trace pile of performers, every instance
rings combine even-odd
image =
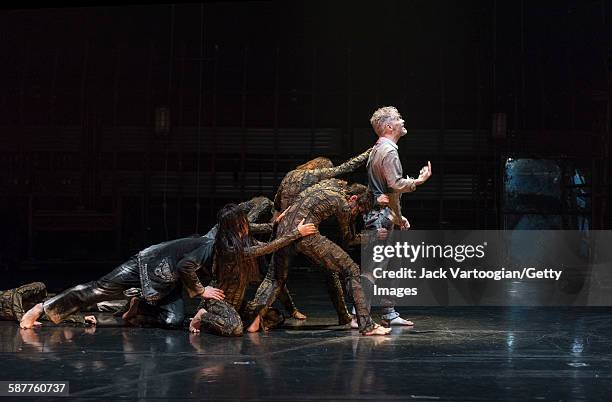
[[[382,325],[375,323],[370,314],[370,304],[367,286],[373,286],[373,278],[361,274],[359,265],[347,254],[346,248],[363,242],[384,240],[393,229],[406,230],[411,226],[401,212],[401,193],[413,191],[431,177],[431,163],[423,167],[417,178],[403,177],[397,142],[407,132],[402,117],[395,107],[382,107],[374,112],[370,120],[378,139],[372,148],[338,166],[334,166],[328,158],[318,157],[285,174],[273,200],[257,197],[239,204],[227,204],[218,212],[216,225],[205,235],[177,239],[148,247],[97,280],[75,286],[48,299],[44,283],[34,283],[0,293],[0,318],[19,321],[21,328],[28,329],[40,326],[42,317],[56,324],[66,320],[96,325],[95,315],[81,316],[79,311],[115,311],[127,325],[175,328],[188,328],[192,333],[206,332],[223,336],[241,336],[244,331],[255,332],[279,327],[284,321],[284,315],[272,305],[278,297],[288,315],[297,320],[305,320],[306,316],[296,308],[286,284],[292,259],[299,252],[327,271],[328,292],[338,315],[339,324],[357,328],[365,336],[389,334],[391,325],[414,325],[395,311],[393,302],[383,303]],[[318,232],[319,224],[333,217],[342,241],[340,246]],[[347,182],[336,178],[354,171],[365,164],[368,176],[368,185]],[[186,316],[185,299],[202,298],[192,319]],[[259,284],[253,300],[245,300],[247,288],[254,283]],[[355,222],[358,217],[364,218],[364,232],[356,233]],[[262,243],[254,237],[263,235],[270,237],[270,242]],[[344,294],[355,306],[350,314]],[[269,264],[263,256],[272,254]]]

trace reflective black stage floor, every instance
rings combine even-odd
[[[141,329],[102,326],[96,329],[46,326],[37,330],[19,330],[14,323],[0,321],[0,380],[70,380],[70,396],[80,399],[130,399],[291,400],[508,400],[610,400],[612,392],[612,309],[549,309],[449,308],[403,309],[401,313],[417,322],[413,329],[395,328],[390,336],[378,338],[361,337],[357,332],[331,325],[335,321],[324,294],[311,294],[299,303],[310,319],[300,327],[291,319],[286,328],[265,334],[252,334],[239,338],[223,338],[206,334],[193,335],[177,330]],[[299,289],[297,299],[307,290]]]

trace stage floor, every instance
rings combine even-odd
[[[263,334],[249,334],[239,338],[224,338],[207,334],[193,335],[177,330],[126,328],[101,325],[97,328],[57,327],[48,324],[38,330],[19,330],[16,323],[0,321],[0,380],[70,381],[70,395],[79,399],[120,399],[283,400],[477,400],[608,400],[612,394],[612,308],[402,308],[401,312],[417,324],[412,328],[395,328],[389,336],[372,338],[360,336],[356,331],[333,325],[336,319],[323,293],[300,289],[295,299],[309,318],[303,325],[289,319],[284,328]]]

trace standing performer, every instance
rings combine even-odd
[[[248,303],[247,310],[248,315],[255,318],[248,331],[259,331],[262,318],[270,307],[287,279],[290,259],[297,252],[301,252],[314,262],[334,272],[343,272],[350,284],[357,311],[359,327],[363,335],[385,335],[391,330],[383,328],[373,322],[366,307],[364,293],[360,285],[359,267],[342,248],[319,233],[297,241],[293,244],[276,252],[274,259],[274,269],[269,270],[268,274],[259,287],[253,301]],[[372,208],[371,194],[366,187],[358,184],[348,186],[345,182],[335,179],[329,179],[321,182],[304,190],[293,204],[286,210],[284,218],[280,222],[277,229],[277,236],[282,236],[291,231],[296,223],[304,220],[317,226],[324,220],[333,215],[337,218],[343,239],[348,243],[355,239],[351,223],[357,215]]]
[[[410,228],[409,222],[401,213],[401,193],[415,191],[416,187],[426,182],[432,174],[430,162],[420,170],[420,174],[417,179],[403,178],[402,167],[399,156],[397,141],[407,133],[402,117],[396,108],[388,106],[380,108],[373,113],[370,120],[371,125],[379,138],[374,146],[367,162],[368,186],[377,198],[385,193],[389,198],[388,206],[377,203],[364,217],[365,229],[376,230],[384,236],[395,227],[405,230]],[[411,321],[403,320],[394,308],[394,303],[386,301],[383,306],[383,320],[392,325],[414,325]]]
[[[352,172],[359,167],[364,164],[371,152],[371,148],[361,154],[334,168],[332,161],[324,157],[318,157],[299,166],[294,170],[287,173],[281,182],[274,198],[274,206],[278,212],[285,211],[295,200],[302,191],[311,186],[323,180],[328,179]],[[341,325],[351,322],[352,317],[347,308],[342,287],[338,273],[329,271],[326,277],[328,293],[337,312],[339,323]],[[284,305],[286,298],[284,295],[284,291],[279,296]],[[302,315],[296,318],[306,319],[306,316]]]
[[[318,232],[314,224],[303,224],[303,220],[288,231],[269,243],[262,243],[255,240],[250,235],[248,222],[244,211],[235,204],[228,204],[219,211],[218,216],[217,232],[214,245],[213,279],[211,284],[224,292],[225,300],[206,299],[202,301],[195,316],[192,320],[190,326],[190,331],[196,333],[203,329],[208,332],[226,336],[240,336],[243,332],[243,326],[239,312],[243,312],[242,305],[248,284],[259,279],[259,266],[258,257],[268,254],[286,246],[301,237],[311,235]],[[282,320],[282,314],[272,310],[264,318],[270,326],[280,324]]]

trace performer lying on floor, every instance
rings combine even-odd
[[[196,333],[202,330],[212,333],[225,336],[240,336],[243,332],[243,326],[240,314],[243,310],[242,305],[248,283],[259,280],[259,264],[258,257],[271,253],[287,245],[301,237],[311,235],[317,232],[316,225],[299,222],[276,239],[269,243],[262,243],[253,239],[249,231],[249,225],[244,210],[234,204],[228,204],[218,212],[218,229],[214,246],[213,278],[211,285],[222,290],[226,300],[204,299],[200,305],[196,314],[190,323],[190,331]],[[271,327],[283,323],[282,314],[271,308],[263,318]]]
[[[142,296],[151,306],[157,316],[156,320],[165,326],[171,327],[182,326],[184,317],[184,308],[179,281],[184,285],[190,297],[200,296],[206,298],[223,298],[223,291],[209,287],[204,287],[200,282],[196,273],[207,250],[205,239],[201,236],[174,240],[152,246],[141,251],[100,279],[73,287],[44,302],[35,304],[22,318],[20,324],[21,328],[30,328],[41,324],[37,321],[44,312],[56,324],[82,308],[103,301],[123,299],[125,290],[139,286],[142,290]]]
[[[4,290],[0,290],[0,320],[20,321],[26,311],[35,305],[44,301],[47,297],[47,289],[45,284],[41,282],[32,282],[13,289]],[[88,315],[84,316],[80,314],[74,314],[65,318],[63,322],[69,322],[74,324],[91,325],[96,325],[96,319],[94,315]],[[97,305],[87,309],[89,311],[93,310],[98,311],[102,311],[103,307]]]

